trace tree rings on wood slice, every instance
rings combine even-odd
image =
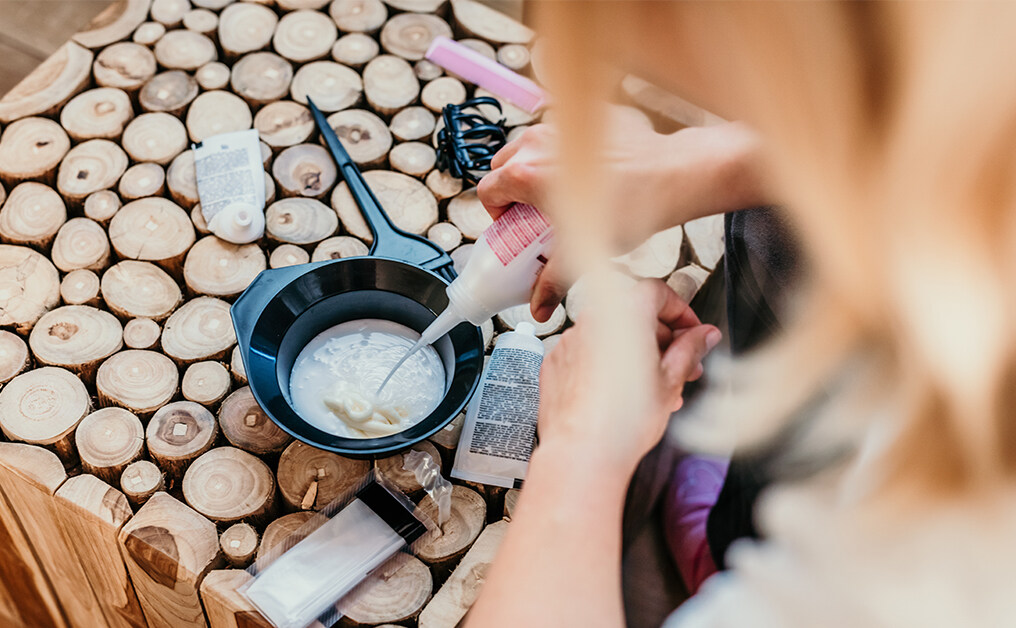
[[[167,404],[154,413],[146,429],[146,438],[150,455],[169,478],[175,481],[181,478],[190,462],[211,449],[217,435],[218,428],[214,416],[205,408],[199,404],[187,401],[180,401]]]
[[[280,242],[307,246],[315,244],[334,234],[338,228],[338,218],[333,210],[319,201],[313,199],[297,198],[288,198],[273,203],[266,212],[266,234],[273,240]]]
[[[65,275],[60,287],[61,298],[66,305],[98,305],[100,284],[99,277],[93,271],[84,269],[77,269]]]
[[[107,225],[112,217],[121,207],[122,203],[117,193],[111,190],[102,190],[91,194],[84,200],[84,216],[102,225]]]
[[[533,39],[535,34],[533,30],[521,23],[506,15],[475,0],[452,0],[451,4],[456,22],[461,30],[471,36],[478,37],[494,44],[506,44],[510,43],[529,44]]]
[[[110,46],[104,49],[96,56],[93,69],[96,84],[102,87],[118,88],[130,93],[136,92],[150,79],[154,76],[157,70],[156,59],[151,50],[145,46],[130,42],[121,42]]]
[[[434,148],[427,144],[420,142],[405,142],[395,146],[389,153],[389,158],[392,168],[405,174],[418,178],[422,178],[433,169],[436,163],[436,153]]]
[[[498,62],[512,70],[519,73],[524,73],[528,68],[530,64],[530,51],[526,46],[519,44],[507,44],[498,48],[496,58]]]
[[[156,196],[131,202],[120,209],[109,223],[109,238],[118,256],[123,259],[154,262],[172,274],[180,276],[184,256],[195,240],[194,229],[188,214],[171,201]]]
[[[357,72],[343,65],[330,61],[317,61],[303,66],[296,73],[291,86],[292,99],[306,105],[309,97],[322,112],[330,113],[351,107],[359,102],[363,88],[362,80]]]
[[[200,67],[195,73],[194,78],[202,90],[209,91],[224,89],[228,86],[231,76],[231,72],[229,66],[219,62],[211,62]]]
[[[165,474],[152,462],[145,460],[140,460],[127,465],[120,479],[120,486],[129,502],[136,507],[144,504],[155,492],[165,489]]]
[[[526,303],[508,308],[497,314],[497,319],[501,325],[510,330],[514,330],[519,323],[525,321],[534,325],[536,335],[540,338],[556,333],[562,329],[567,319],[566,311],[562,305],[558,305],[554,310],[550,318],[545,322],[538,322],[531,316],[530,305]]]
[[[380,55],[369,62],[363,70],[364,93],[371,108],[381,115],[388,116],[413,103],[420,94],[420,86],[412,67],[404,59],[391,55]]]
[[[256,557],[259,569],[266,567],[286,549],[296,542],[295,535],[299,534],[301,538],[307,535],[315,528],[326,520],[323,516],[310,512],[301,511],[288,514],[273,521],[266,526]]]
[[[127,465],[141,457],[144,445],[144,428],[136,415],[121,408],[104,408],[89,414],[79,424],[75,433],[75,442],[84,472],[89,472],[115,487]]]
[[[229,297],[240,294],[261,271],[267,269],[267,263],[264,253],[257,244],[235,245],[212,235],[203,238],[194,245],[187,254],[184,266],[184,279],[188,288],[194,293],[215,296]]]
[[[154,53],[159,65],[167,69],[192,71],[196,70],[206,63],[216,60],[217,54],[214,42],[205,35],[181,29],[168,31],[155,45]]]
[[[43,118],[24,118],[13,123],[5,129],[0,140],[0,180],[10,185],[27,180],[53,181],[56,169],[70,148],[70,140],[65,130],[54,121]]]
[[[449,201],[447,212],[449,220],[460,229],[464,237],[470,240],[476,240],[494,222],[478,197],[475,186],[464,191]]]
[[[219,18],[217,14],[207,9],[193,9],[183,16],[183,25],[187,30],[214,38],[218,24]]]
[[[142,350],[157,348],[161,334],[161,329],[158,324],[154,320],[147,318],[135,318],[130,320],[125,324],[123,333],[125,346],[131,349],[137,349]]]
[[[130,98],[123,90],[115,88],[96,88],[82,93],[72,99],[61,111],[60,122],[70,137],[77,141],[92,139],[106,139],[115,140],[121,136],[126,125],[133,118],[133,110]]]
[[[381,170],[374,170],[363,173],[364,178],[393,223],[402,230],[419,235],[424,235],[431,226],[437,222],[438,216],[437,203],[430,191],[419,181],[404,174]],[[372,235],[358,207],[352,197],[346,182],[341,182],[332,195],[332,206],[336,211],[343,225],[349,233],[369,243],[372,242]]]
[[[331,55],[335,61],[355,69],[361,68],[368,62],[379,54],[380,48],[376,40],[368,35],[357,32],[353,32],[340,37],[332,47]]]
[[[94,139],[77,145],[68,152],[60,164],[57,181],[57,188],[67,201],[79,202],[93,192],[113,188],[127,168],[129,161],[127,155],[120,146],[108,140]]]
[[[422,106],[412,106],[401,110],[393,116],[389,127],[393,136],[400,141],[412,141],[426,138],[433,133],[435,125],[435,115]]]
[[[209,297],[199,297],[186,303],[172,314],[165,324],[162,337],[162,347],[164,352],[178,362],[185,364],[203,360],[224,358],[236,341],[229,312],[229,304],[224,301]]]
[[[326,121],[333,129],[352,159],[359,165],[367,167],[380,165],[385,159],[392,145],[392,136],[386,124],[377,115],[362,109],[350,109],[331,114]]]
[[[420,613],[426,603],[430,599],[433,588],[433,581],[429,568],[416,557],[407,556],[405,561],[398,564],[392,572],[382,569],[369,576],[353,591],[339,602],[335,607],[344,615],[345,620],[357,625],[375,625],[381,623],[402,622],[413,618]]]
[[[99,403],[104,407],[117,406],[127,409],[143,418],[147,418],[170,401],[176,394],[178,388],[179,376],[176,366],[169,358],[156,351],[128,349],[114,355],[108,359],[99,367],[96,378],[96,387]]]
[[[686,303],[690,303],[709,277],[711,273],[707,270],[694,264],[690,264],[677,270],[669,276],[666,282],[669,287],[678,295],[680,299]]]
[[[261,140],[272,147],[279,148],[291,146],[308,141],[315,130],[314,120],[308,108],[291,101],[277,101],[269,104],[261,108],[254,118],[253,125],[258,130]]]
[[[309,262],[310,260],[310,254],[304,249],[298,246],[290,244],[282,244],[275,248],[269,256],[269,267],[274,269],[287,267]]]
[[[279,460],[278,473],[279,488],[283,498],[290,508],[298,510],[319,510],[360,482],[370,470],[372,464],[368,461],[342,457],[336,454],[315,448],[295,440],[283,452]],[[313,493],[312,499],[305,499]]]
[[[614,258],[613,261],[623,266],[633,275],[644,278],[662,278],[668,276],[675,268],[680,260],[683,241],[683,230],[679,225],[653,235],[631,252],[619,257]]]
[[[310,261],[314,262],[360,256],[366,256],[368,253],[368,247],[360,240],[356,238],[348,236],[335,236],[322,241],[314,250]]]
[[[25,342],[20,336],[8,331],[0,331],[0,384],[6,383],[29,367],[29,350]]]
[[[171,197],[178,204],[184,208],[191,209],[199,202],[199,198],[196,181],[196,172],[194,154],[192,150],[186,150],[175,158],[167,170],[167,187]]]
[[[445,6],[448,0],[384,0],[387,5],[399,11],[418,13],[439,13]]]
[[[24,373],[15,377],[0,390],[0,428],[9,439],[52,448],[65,464],[76,461],[76,453],[73,442],[74,429],[90,410],[90,399],[85,386],[76,375],[62,368],[52,367],[42,367]]]
[[[292,65],[285,59],[278,55],[270,52],[256,52],[245,55],[233,65],[230,82],[233,91],[251,105],[256,106],[279,100],[285,96],[289,90],[293,75]]]
[[[178,118],[166,113],[146,113],[135,118],[125,129],[122,140],[123,148],[135,162],[150,162],[166,165],[187,148],[187,131]]]
[[[434,15],[415,13],[404,13],[394,16],[385,23],[380,35],[380,42],[385,51],[411,61],[423,59],[426,52],[435,38],[440,36],[452,38],[452,30],[444,20]]]
[[[270,419],[259,406],[248,386],[244,386],[230,394],[221,404],[218,413],[219,424],[224,436],[233,446],[261,456],[279,453],[287,447],[293,439]]]
[[[226,55],[234,58],[246,53],[266,48],[270,42],[278,21],[276,13],[267,7],[252,3],[240,2],[226,7],[219,16],[218,33],[218,40]]]
[[[181,25],[184,15],[192,8],[189,0],[152,0],[152,5],[150,11],[151,18],[169,28],[174,28]]]
[[[88,84],[91,78],[92,52],[73,42],[67,42],[51,55],[10,91],[0,99],[0,122],[7,123],[29,116],[54,114],[59,108]]]
[[[41,317],[29,336],[29,346],[39,363],[67,368],[81,375],[84,380],[92,381],[99,363],[122,348],[122,326],[116,318],[107,312],[88,306],[63,306],[49,312]]]
[[[317,144],[300,144],[285,149],[275,159],[272,166],[272,173],[282,195],[286,197],[308,197],[312,199],[321,199],[332,190],[338,177],[337,167],[334,160],[325,148]]]
[[[199,88],[197,81],[188,73],[180,70],[172,70],[158,74],[146,83],[139,93],[139,102],[142,109],[148,112],[159,113],[167,113],[180,117],[189,104],[198,96]]]
[[[425,179],[426,184],[437,200],[442,201],[457,195],[462,191],[462,180],[445,171],[435,169],[428,173]]]
[[[209,137],[224,133],[245,130],[251,128],[253,117],[249,107],[240,97],[225,91],[212,91],[199,95],[191,105],[187,115],[186,124],[192,142],[200,142]]]
[[[161,196],[165,190],[165,170],[159,164],[147,162],[137,164],[129,168],[120,179],[118,189],[121,197],[129,202],[150,196]]]
[[[275,482],[271,469],[259,459],[244,451],[231,447],[219,447],[202,454],[187,469],[183,479],[182,490],[188,505],[216,522],[229,523],[244,521],[257,523],[263,520],[270,512],[274,504]]]
[[[430,81],[423,88],[421,94],[421,101],[424,106],[439,115],[447,104],[460,104],[465,101],[467,93],[464,85],[459,79],[448,76],[444,76]]]
[[[438,573],[445,574],[449,573],[459,558],[466,552],[482,531],[486,524],[487,507],[483,497],[467,487],[457,485],[452,488],[450,512],[448,518],[441,527],[438,534],[429,536],[421,542],[417,549],[416,555],[422,560],[433,567]],[[423,496],[417,510],[436,523],[439,519],[438,507],[430,496]]]
[[[92,49],[99,48],[127,38],[148,16],[150,0],[127,0],[109,6],[92,20],[84,29],[73,36],[75,42]]]
[[[392,455],[385,458],[378,459],[375,464],[378,472],[382,477],[405,493],[410,495],[422,491],[424,487],[419,482],[414,472],[405,468],[405,456],[411,451],[421,452],[429,456],[440,471],[442,461],[439,453],[434,445],[425,440],[412,446],[409,450]],[[437,517],[432,517],[435,521]]]
[[[446,251],[452,251],[462,243],[462,234],[456,226],[450,223],[440,222],[431,227],[427,233],[426,237]]]
[[[438,78],[444,74],[443,68],[425,59],[414,62],[414,72],[420,81],[427,82]]]
[[[20,333],[28,332],[41,316],[59,303],[59,286],[60,280],[58,271],[48,259],[34,250],[24,247],[9,245],[0,245],[0,326],[13,328]]]
[[[80,269],[100,271],[108,265],[110,254],[110,245],[103,227],[89,218],[71,218],[61,226],[53,243],[51,254],[52,261],[59,269],[65,272]]]
[[[373,33],[380,29],[387,19],[387,10],[381,0],[334,0],[329,9],[329,14],[342,32],[354,32]]]
[[[241,352],[239,346],[235,346],[231,352],[230,365],[230,371],[233,377],[234,381],[237,385],[247,385],[247,380],[246,373],[244,364],[243,364]]]
[[[220,534],[220,547],[228,563],[232,566],[238,568],[246,568],[253,559],[258,547],[258,535],[256,530],[250,525],[246,523],[235,523]]]
[[[490,105],[479,105],[478,108],[482,114],[490,119],[504,119],[504,126],[511,127],[530,124],[537,120],[538,115],[527,111],[509,102],[482,88],[477,87],[474,93],[474,97],[488,97],[495,98],[501,104],[501,111],[499,112]]]
[[[229,391],[231,382],[229,372],[220,362],[210,361],[196,362],[187,367],[182,380],[181,389],[184,399],[208,406],[212,406],[222,400]]]
[[[132,39],[135,43],[151,47],[167,32],[165,26],[157,22],[145,22],[138,26],[133,35]]]
[[[319,11],[299,10],[284,15],[279,21],[272,39],[274,49],[282,56],[296,63],[303,63],[322,58],[328,55],[338,36],[336,23]]]
[[[169,316],[182,300],[182,294],[176,282],[163,270],[151,263],[131,260],[127,260],[117,263],[104,273],[101,280],[101,290],[103,299],[110,311],[124,319],[142,317],[159,321]]]
[[[702,267],[708,270],[714,270],[724,254],[724,222],[722,214],[697,219],[685,223],[684,230],[692,253],[697,263]]]
[[[67,216],[66,208],[63,200],[51,187],[35,182],[23,182],[13,189],[6,201],[0,208],[0,237],[5,243],[29,245],[41,249],[48,248]]]

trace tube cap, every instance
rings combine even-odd
[[[514,330],[514,332],[528,335],[535,336],[535,329],[534,325],[526,321],[522,321],[517,324]]]

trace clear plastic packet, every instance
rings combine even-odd
[[[403,469],[412,472],[424,491],[437,505],[438,517],[437,526],[443,526],[450,516],[452,487],[451,483],[441,475],[441,468],[430,456],[421,451],[414,450],[406,453],[403,457]]]

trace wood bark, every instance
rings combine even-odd
[[[83,469],[111,485],[117,484],[127,466],[142,456],[144,444],[144,429],[138,417],[130,412],[121,408],[104,408],[91,413],[83,419],[76,428],[75,441]]]
[[[283,500],[291,510],[319,510],[362,480],[372,467],[369,461],[347,458],[295,441],[284,450],[280,458],[278,469],[278,484]],[[304,499],[310,491],[316,491],[314,498],[307,504]]]
[[[96,222],[87,218],[77,217],[68,221],[61,226],[52,244],[51,257],[53,262],[61,271],[68,272],[79,269],[100,271],[107,267],[110,257],[110,243],[106,236],[106,231]]]
[[[0,293],[0,326],[9,327],[20,333],[28,332],[44,313],[57,306],[59,302],[59,273],[50,261],[39,253],[29,248],[9,245],[0,245],[0,283],[11,286],[7,293]]]
[[[284,149],[275,159],[272,166],[272,172],[282,197],[306,197],[310,199],[320,199],[326,196],[333,188],[338,177],[337,167],[334,160],[325,148],[316,144],[301,144]]]
[[[95,272],[85,269],[78,269],[68,273],[61,282],[60,291],[63,302],[67,305],[84,305],[95,306],[99,304],[100,279]]]
[[[78,144],[67,153],[60,164],[57,177],[57,188],[66,201],[72,204],[82,203],[87,196],[95,192],[113,188],[127,168],[129,161],[127,155],[120,146],[108,140],[94,139]]]
[[[129,260],[125,260],[113,266],[103,274],[101,281],[101,291],[104,302],[111,311],[122,319],[145,318],[161,321],[170,315],[182,301],[182,293],[175,281],[163,270],[151,263]]]
[[[414,106],[403,109],[394,115],[389,126],[392,135],[397,139],[404,142],[409,141],[422,140],[429,137],[433,133],[436,121],[435,115],[423,107]]]
[[[166,474],[172,485],[182,478],[188,466],[201,455],[211,449],[218,431],[217,424],[213,415],[205,408],[199,404],[187,401],[179,401],[167,404],[154,413],[146,428],[146,439],[150,456]]]
[[[380,29],[387,19],[387,10],[381,0],[334,0],[329,8],[329,13],[333,20],[343,32],[354,32],[373,33]]]
[[[44,118],[29,117],[16,121],[6,128],[0,138],[0,181],[12,187],[23,181],[33,180],[52,184],[56,178],[57,168],[70,149],[70,140],[65,130],[54,121]]]
[[[50,187],[36,182],[24,182],[12,189],[5,203],[0,206],[0,237],[5,243],[27,245],[43,251],[48,249],[67,216],[66,206],[57,192]]]
[[[213,521],[225,524],[230,524],[242,521],[258,526],[264,523],[274,507],[275,481],[272,471],[263,461],[248,453],[232,447],[218,447],[203,454],[190,464],[183,478],[182,489],[187,504]]]
[[[14,378],[0,390],[0,428],[8,439],[43,446],[55,452],[65,465],[69,466],[78,461],[74,445],[74,430],[91,409],[90,399],[84,384],[78,376],[63,368],[47,366],[23,373]]]
[[[150,49],[145,46],[131,42],[121,42],[105,48],[96,56],[93,68],[93,73],[96,84],[102,87],[118,88],[132,94],[137,92],[157,71],[156,57]],[[160,42],[165,41],[165,36]]]
[[[195,239],[194,229],[189,217],[178,205],[164,198],[152,197],[134,201],[123,206],[109,222],[109,239],[113,248],[121,259],[153,262],[174,276],[181,276],[184,257]]]
[[[21,118],[37,115],[47,115],[55,112],[90,82],[93,56],[91,51],[74,42],[67,42],[10,91],[0,99],[0,123],[10,123]]]
[[[125,346],[131,349],[145,350],[158,348],[161,334],[161,329],[158,323],[149,318],[133,318],[126,323],[124,327],[124,342]]]
[[[258,131],[262,141],[274,148],[283,148],[307,142],[315,131],[315,127],[312,115],[307,107],[291,101],[277,101],[269,104],[261,108],[254,118],[253,125]]]
[[[354,69],[359,69],[380,53],[380,47],[375,39],[363,33],[354,32],[341,36],[332,47],[331,55],[335,61]]]
[[[369,62],[363,70],[364,91],[367,101],[375,112],[386,117],[390,117],[399,110],[413,103],[419,96],[420,86],[412,67],[404,59],[391,55],[380,55]]]
[[[41,317],[29,336],[29,345],[37,361],[41,364],[66,368],[78,374],[85,382],[93,382],[98,364],[122,348],[122,327],[119,321],[109,313],[90,306],[69,305],[54,309]]]
[[[310,262],[310,254],[304,249],[298,246],[290,244],[281,244],[274,249],[269,257],[269,266],[274,269]]]
[[[280,453],[294,440],[270,419],[259,406],[248,386],[243,386],[229,395],[222,403],[218,412],[218,421],[224,437],[235,447],[260,456],[269,456]]]
[[[326,239],[319,243],[315,248],[311,257],[310,261],[314,262],[360,256],[364,256],[368,254],[368,247],[360,240],[356,238],[348,236],[335,236]]]
[[[328,55],[338,36],[336,21],[330,20],[324,13],[308,10],[298,10],[286,14],[279,21],[272,39],[273,46],[279,54],[296,63],[304,63],[322,58]]]
[[[224,359],[236,341],[229,313],[229,304],[219,299],[208,297],[200,297],[191,300],[175,311],[166,321],[162,337],[162,345],[164,353],[182,365],[198,361]]]
[[[165,181],[166,177],[164,168],[157,163],[145,162],[129,167],[120,180],[118,187],[119,194],[122,199],[128,202],[151,196],[161,196],[165,190]]]
[[[107,226],[112,217],[122,207],[122,202],[117,193],[111,190],[102,190],[91,194],[85,199],[83,210],[85,217],[90,219],[105,227]]]
[[[433,14],[411,13],[403,13],[389,18],[380,32],[380,43],[386,52],[411,61],[421,60],[436,37],[452,37],[451,27],[441,18]]]
[[[130,98],[126,92],[117,88],[96,88],[77,95],[64,106],[60,115],[60,122],[70,137],[79,142],[90,139],[102,139],[117,140],[134,114]]]
[[[303,66],[295,74],[290,89],[292,99],[302,104],[307,104],[309,98],[323,112],[330,113],[354,106],[360,101],[363,89],[362,79],[356,71],[333,61],[317,61]]]
[[[200,142],[209,137],[224,133],[249,129],[252,125],[253,117],[250,109],[245,101],[234,94],[224,91],[218,90],[204,93],[197,97],[191,105],[187,113],[186,126],[192,142]]]
[[[175,365],[169,358],[155,351],[129,349],[118,353],[108,359],[99,367],[96,377],[97,397],[100,405],[106,407],[118,406],[128,410],[146,420],[176,396],[180,377]]]
[[[191,293],[202,295],[229,297],[239,295],[259,273],[267,268],[267,261],[264,253],[257,244],[235,245],[211,235],[203,238],[194,245],[187,254],[183,272],[185,282]]]
[[[338,229],[338,219],[335,212],[331,208],[317,200],[301,198],[289,198],[274,202],[266,211],[266,235],[273,241],[310,247],[334,234]]]
[[[231,381],[229,372],[222,363],[214,361],[196,362],[188,366],[184,374],[181,385],[181,393],[185,399],[210,407],[218,403],[229,393]]]
[[[365,172],[363,176],[394,224],[402,230],[419,235],[424,235],[431,226],[437,222],[438,216],[437,202],[428,189],[419,181],[401,173],[379,170]],[[372,242],[372,235],[350,193],[347,184],[342,181],[335,189],[331,201],[345,229],[351,234],[367,242]]]
[[[232,66],[230,86],[233,92],[242,97],[249,105],[256,107],[282,99],[288,93],[294,74],[292,63],[277,54],[270,52],[254,52],[244,56]]]
[[[255,4],[240,2],[227,7],[220,13],[218,28],[218,40],[223,50],[228,58],[236,58],[246,53],[264,49],[269,45],[278,22],[277,14],[267,7]]]
[[[153,463],[147,460],[140,460],[127,465],[120,479],[120,486],[130,503],[136,507],[140,507],[156,492],[164,490],[165,486],[165,474]]]
[[[198,95],[199,91],[199,86],[196,80],[187,72],[179,70],[170,70],[158,74],[145,83],[138,95],[140,106],[145,111],[155,113],[164,113],[179,117]]]
[[[326,120],[336,133],[352,159],[361,167],[377,166],[383,163],[392,145],[392,137],[387,125],[379,117],[368,111],[360,109],[348,109],[330,115]]]
[[[257,531],[249,523],[236,523],[227,528],[220,536],[220,547],[227,561],[232,567],[245,568],[251,563],[257,551],[259,539]]]

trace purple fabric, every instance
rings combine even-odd
[[[705,456],[689,455],[681,459],[676,466],[667,490],[664,508],[664,527],[667,543],[678,570],[690,593],[694,594],[705,580],[717,571],[710,550],[706,535],[706,526],[710,510],[715,504],[725,479],[729,460]]]

